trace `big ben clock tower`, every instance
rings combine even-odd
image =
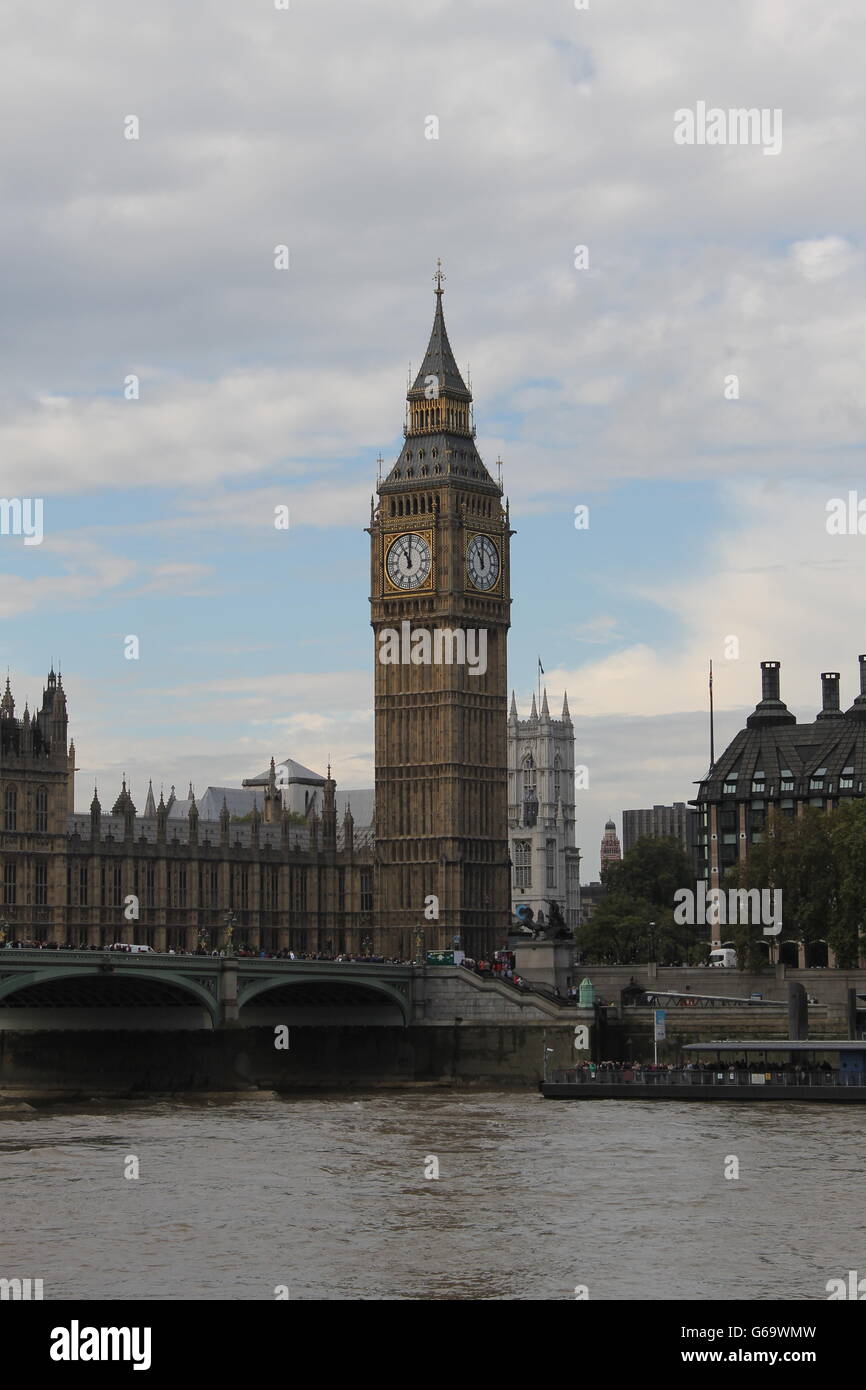
[[[500,485],[488,473],[476,449],[471,397],[454,358],[443,321],[441,268],[436,274],[436,305],[433,327],[424,360],[409,393],[404,447],[389,474],[378,486],[379,501],[371,516],[371,621],[375,636],[376,912],[380,951],[407,957],[422,926],[428,948],[450,948],[457,942],[471,957],[483,958],[504,944],[511,914],[507,826],[507,713],[506,640],[510,623],[509,520]]]

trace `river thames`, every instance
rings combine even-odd
[[[827,1280],[864,1266],[864,1239],[851,1217],[862,1178],[863,1111],[858,1107],[782,1103],[546,1102],[535,1093],[437,1091],[94,1103],[0,1115],[0,1191],[3,1203],[2,1276],[42,1278],[45,1299],[272,1300],[281,1285],[294,1300],[572,1300],[584,1285],[590,1300],[735,1299],[825,1300]],[[732,1156],[740,1163],[738,1180],[724,1177]]]

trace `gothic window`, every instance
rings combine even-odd
[[[516,891],[523,892],[531,888],[531,841],[518,840],[513,842],[514,886]]]
[[[34,897],[35,906],[45,906],[47,903],[47,864],[38,862],[35,866]]]
[[[230,871],[230,904],[233,909],[245,910],[248,906],[248,892],[249,876],[247,867],[233,867]]]
[[[373,876],[371,868],[362,868],[360,874],[360,908],[362,912],[371,912],[373,909]]]
[[[290,884],[291,908],[293,912],[302,912],[306,910],[306,875],[303,868],[291,871]]]
[[[8,905],[14,905],[16,902],[16,864],[7,860],[4,867],[4,903]]]
[[[266,888],[265,899],[268,910],[275,911],[279,909],[279,870],[269,866],[264,871],[266,878]]]
[[[536,788],[536,771],[533,757],[530,752],[523,760],[521,777],[522,785],[521,792],[523,824],[528,827],[534,826],[537,821],[539,803]]]
[[[88,886],[87,863],[80,863],[78,871],[78,903],[83,906],[88,906]]]
[[[559,800],[561,793],[561,763],[559,755],[556,755],[554,763],[554,802]]]
[[[187,891],[187,872],[185,864],[176,866],[172,875],[172,900],[171,905],[175,907],[183,907],[186,905]]]
[[[531,753],[527,753],[523,760],[522,765],[521,799],[525,798],[527,791],[531,788],[534,790],[536,782],[536,776],[534,759]]]
[[[4,827],[6,831],[15,831],[17,828],[17,790],[15,786],[11,786],[6,789],[5,798],[5,812]]]
[[[48,794],[46,788],[41,787],[37,790],[36,799],[36,823],[35,828],[37,833],[45,833],[48,829]]]
[[[155,879],[154,864],[148,863],[145,867],[144,879],[145,883],[144,890],[144,906],[149,907],[154,907]]]
[[[556,886],[556,842],[553,838],[546,841],[545,863],[546,861],[546,885],[548,889],[554,889]]]

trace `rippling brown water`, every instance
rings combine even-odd
[[[292,1299],[573,1299],[576,1284],[588,1285],[590,1299],[826,1299],[826,1279],[866,1266],[866,1244],[856,1212],[862,1180],[863,1111],[855,1106],[622,1102],[546,1102],[534,1093],[411,1093],[150,1103],[42,1111],[0,1120],[0,1195],[3,1213],[0,1276],[43,1278],[45,1299],[271,1299],[277,1285],[287,1285]],[[123,1178],[126,1155],[140,1158],[140,1179]],[[727,1154],[741,1162],[738,1182],[723,1178]],[[440,1180],[424,1178],[425,1156],[438,1156]]]

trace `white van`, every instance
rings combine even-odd
[[[710,966],[729,968],[737,968],[737,955],[735,949],[725,948],[718,948],[710,951],[708,962]]]
[[[127,943],[115,943],[108,949],[133,954],[152,952],[154,950],[148,945],[142,945]]]

